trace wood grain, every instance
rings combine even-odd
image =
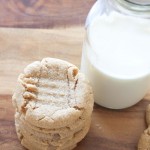
[[[133,107],[132,107],[128,109],[116,111],[103,108],[97,105],[95,105],[94,110],[92,117],[92,122],[90,130],[88,134],[85,139],[81,142],[80,142],[78,146],[75,150],[130,150],[136,150],[137,148],[136,146],[139,138],[145,127],[145,123],[144,119],[145,115],[145,108],[149,102],[146,100],[142,100],[142,101]],[[0,95],[0,129],[0,149],[15,150],[23,150],[25,149],[21,146],[16,134],[14,126],[14,110],[12,106],[11,100],[11,96],[9,95]]]
[[[58,26],[65,26],[63,27],[74,25],[79,25],[84,24],[87,15],[91,7],[96,0],[1,0],[0,9],[0,26],[3,27],[11,27],[36,28],[52,28]]]
[[[40,60],[45,57],[54,57],[66,60],[71,62],[78,66],[80,66],[81,53],[84,34],[84,28],[82,27],[76,27],[72,28],[48,30],[40,29],[42,30],[27,29],[21,30],[23,29],[0,29],[0,74],[1,72],[0,79],[0,84],[3,86],[0,86],[0,94],[12,94],[14,88],[17,80],[17,76],[18,76],[20,72],[22,72],[25,66],[30,63],[37,60]]]
[[[84,36],[84,27],[71,27],[73,28],[60,29],[46,30],[42,29],[38,30],[30,29],[10,29],[1,28],[0,31],[0,150],[24,150],[17,138],[14,126],[14,109],[12,106],[11,99],[12,91],[14,90],[18,74],[22,71],[25,66],[33,61],[42,59],[44,57],[55,57],[67,60],[79,66],[81,57],[82,43]],[[75,150],[136,150],[137,143],[140,136],[143,131],[146,127],[145,120],[145,107],[149,104],[150,96],[150,92],[143,100],[136,105],[130,108],[122,110],[115,111],[115,110],[106,109],[97,105],[95,105],[92,117],[92,124],[89,132],[85,139],[81,142]]]

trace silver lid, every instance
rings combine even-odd
[[[125,0],[127,1],[135,4],[142,5],[150,5],[150,0]]]
[[[112,0],[119,10],[127,14],[130,14],[132,11],[132,15],[133,14],[140,17],[140,16],[146,18],[150,18],[150,0]]]

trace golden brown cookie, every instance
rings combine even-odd
[[[148,127],[141,136],[141,137],[138,144],[138,150],[150,150],[150,103],[147,107],[146,112],[146,120]]]
[[[52,136],[50,137],[45,137],[48,135],[41,136],[39,133],[38,136],[34,134],[33,134],[19,124],[20,125],[16,125],[17,129],[17,132],[22,135],[21,138],[21,142],[23,139],[27,141],[29,140],[31,144],[32,143],[36,143],[36,146],[38,142],[41,145],[49,147],[49,146],[54,147],[56,148],[54,149],[64,149],[65,147],[69,147],[73,145],[75,145],[84,138],[84,137],[87,133],[89,129],[90,121],[90,120],[86,122],[86,125],[79,130],[78,130],[72,134],[73,135],[60,140],[59,138],[61,137],[57,136],[57,134],[52,134]],[[53,136],[56,135],[56,137]],[[20,139],[20,134],[19,137]]]
[[[91,87],[88,81],[83,74],[79,71],[77,67],[65,61],[57,59],[51,58],[45,58],[41,61],[37,61],[29,65],[25,68],[23,73],[19,75],[18,80],[17,87],[12,99],[13,99],[13,103],[16,110],[16,128],[18,136],[22,144],[29,149],[38,149],[42,150],[51,148],[52,149],[68,149],[74,147],[80,140],[84,138],[88,131],[90,126],[91,115],[93,108],[93,96]],[[52,135],[58,135],[57,138]]]
[[[20,131],[22,134],[23,135],[32,135],[33,138],[38,140],[39,141],[45,141],[54,146],[59,146],[61,144],[65,143],[69,140],[73,138],[75,134],[83,129],[84,129],[85,126],[87,126],[87,124],[90,124],[90,120],[86,120],[84,121],[80,120],[73,124],[67,127],[65,127],[58,129],[44,129],[41,130],[41,128],[37,129],[37,127],[34,127],[30,125],[31,124],[25,122],[23,119],[15,118],[15,122],[16,126],[19,126]]]

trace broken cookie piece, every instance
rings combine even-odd
[[[29,65],[25,68],[23,73],[18,77],[18,85],[15,92],[13,96],[13,104],[16,109],[15,122],[16,126],[16,130],[18,134],[18,138],[21,140],[21,144],[25,147],[30,150],[37,149],[41,150],[46,149],[62,150],[73,149],[77,144],[80,141],[84,138],[88,131],[90,126],[91,118],[91,112],[92,114],[94,100],[93,99],[92,89],[84,75],[79,71],[77,67],[72,64],[62,60],[51,58],[45,58],[41,61],[36,61]]]
[[[138,150],[150,150],[150,103],[147,107],[146,112],[146,120],[148,127],[141,136],[138,144]]]

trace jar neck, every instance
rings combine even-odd
[[[150,7],[150,0],[124,0],[122,1],[126,1],[133,4],[137,5],[148,6],[149,5]]]
[[[109,0],[109,1],[113,6],[114,7],[119,11],[126,14],[131,14],[147,18],[150,18],[150,0]]]

